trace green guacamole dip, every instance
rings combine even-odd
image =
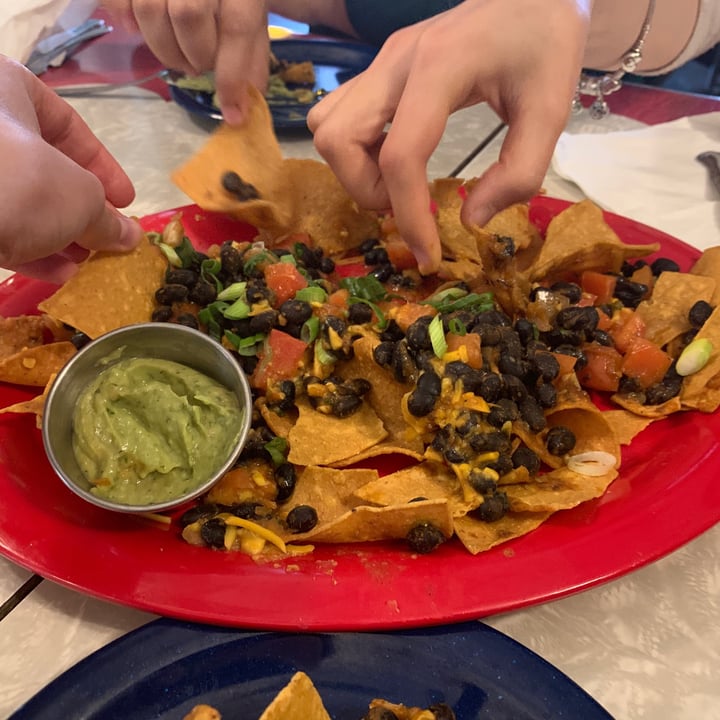
[[[205,483],[225,462],[241,431],[243,412],[236,395],[218,382],[191,368],[171,361],[139,358],[121,360],[101,372],[80,396],[73,415],[73,449],[80,468],[92,485],[92,493],[112,501],[134,506],[162,503],[183,495]]]

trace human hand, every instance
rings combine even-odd
[[[122,215],[116,208],[128,205],[134,199],[134,190],[130,180],[110,154],[71,107],[20,64],[0,55],[0,155],[3,159],[4,172],[0,176],[0,267],[61,284],[76,271],[78,262],[84,259],[90,250],[126,251],[135,246],[143,234],[138,223]]]
[[[350,194],[365,208],[392,209],[399,232],[416,255],[421,273],[436,271],[441,259],[440,243],[431,213],[426,164],[442,137],[448,116],[455,110],[485,101],[509,125],[498,160],[479,179],[463,204],[462,222],[483,225],[494,213],[515,202],[528,199],[540,188],[556,142],[566,123],[580,70],[589,24],[590,3],[585,0],[467,0],[451,10],[395,33],[386,42],[369,68],[324,98],[307,116],[316,146]]]
[[[103,4],[111,14],[131,30],[141,32],[149,48],[166,67],[190,75],[213,71],[218,101],[225,121],[230,124],[240,124],[247,113],[249,99],[246,88],[247,82],[264,91],[269,72],[269,41],[267,29],[266,0],[112,0],[103,0]]]

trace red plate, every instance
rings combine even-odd
[[[565,596],[620,576],[663,556],[710,528],[720,519],[720,415],[693,413],[675,415],[646,429],[624,452],[621,473],[603,497],[572,510],[556,513],[535,532],[474,557],[453,540],[428,556],[413,557],[405,550],[382,544],[319,546],[311,556],[272,563],[257,563],[243,555],[217,552],[185,545],[174,528],[167,530],[149,521],[97,509],[77,498],[55,477],[44,455],[41,437],[31,416],[0,415],[0,552],[13,561],[63,585],[102,598],[160,614],[216,624],[271,629],[336,631],[419,626],[476,618]],[[608,221],[627,243],[661,241],[663,255],[674,258],[685,271],[699,252],[660,232],[624,218],[608,215]],[[247,226],[204,214],[195,207],[182,209],[188,233],[195,243],[219,242],[248,232]],[[31,312],[50,287],[18,276],[0,285],[0,316]],[[568,203],[540,197],[532,205],[532,215],[541,226]],[[31,392],[0,384],[0,407],[31,396]],[[160,229],[175,210],[145,218],[147,229]]]

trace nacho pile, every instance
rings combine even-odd
[[[185,542],[267,559],[308,553],[319,543],[401,542],[415,553],[429,553],[455,537],[473,555],[534,530],[554,513],[600,497],[619,474],[622,447],[651,424],[679,411],[714,412],[720,403],[720,324],[717,247],[707,251],[687,272],[657,253],[657,244],[624,244],[591,201],[579,202],[556,215],[544,231],[534,225],[527,205],[515,205],[495,216],[484,228],[463,226],[459,209],[473,181],[442,179],[431,184],[433,207],[443,250],[442,271],[435,277],[421,277],[390,216],[358,210],[323,163],[284,160],[272,131],[266,106],[257,100],[249,123],[238,129],[221,128],[173,178],[203,208],[253,222],[258,234],[252,242],[226,238],[203,253],[192,247],[178,217],[131,253],[113,256],[93,255],[67,284],[40,305],[43,320],[6,319],[8,337],[0,341],[11,359],[21,353],[54,353],[65,341],[61,332],[40,343],[36,324],[43,322],[89,339],[121,325],[147,321],[178,322],[202,329],[233,352],[251,380],[256,402],[252,433],[238,464],[196,505],[177,518]],[[38,401],[14,411],[32,411],[42,405]]]

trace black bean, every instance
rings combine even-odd
[[[650,405],[658,405],[678,395],[682,387],[683,377],[677,373],[673,364],[666,373],[662,381],[652,386],[646,390],[646,397],[645,404]]]
[[[251,316],[249,319],[249,334],[268,334],[277,323],[278,317],[278,311],[271,309]]]
[[[501,452],[509,450],[510,446],[510,441],[508,437],[504,432],[494,431],[481,431],[471,433],[468,438],[468,442],[471,448],[477,453],[494,452]]]
[[[400,382],[408,382],[413,380],[417,374],[417,367],[405,341],[396,342],[393,349],[393,356],[392,365],[395,378]]]
[[[527,396],[520,401],[519,408],[521,418],[525,421],[532,432],[537,433],[544,429],[547,424],[543,410],[537,400],[531,396]]]
[[[498,370],[504,375],[511,375],[518,378],[524,377],[528,371],[529,367],[526,361],[514,355],[504,352],[503,351],[498,359]]]
[[[203,280],[199,280],[189,291],[188,298],[190,301],[202,306],[206,306],[215,301],[217,294],[217,289],[215,285]]]
[[[391,319],[381,333],[380,338],[381,341],[389,341],[396,342],[403,339],[406,335],[394,319]]]
[[[579,332],[592,333],[597,327],[599,320],[597,309],[591,306],[570,306],[559,311],[556,316],[556,323],[560,328],[574,332]]]
[[[558,361],[552,353],[543,351],[538,351],[532,357],[532,367],[537,373],[540,379],[547,383],[555,379],[559,374],[560,367]]]
[[[504,492],[497,492],[484,496],[484,501],[472,514],[483,522],[494,522],[500,519],[506,514],[509,509],[509,504],[507,496]]]
[[[239,518],[247,520],[253,520],[258,519],[258,515],[257,511],[258,507],[261,507],[261,504],[255,501],[247,501],[236,503],[230,506],[229,511],[231,514]]]
[[[637,378],[632,378],[624,375],[619,379],[618,390],[619,394],[638,394],[644,391]]]
[[[381,265],[389,263],[389,259],[388,254],[385,248],[380,246],[376,246],[364,253],[364,261],[366,265],[371,266]]]
[[[494,427],[501,428],[504,423],[518,419],[519,415],[517,404],[512,400],[505,398],[500,398],[497,403],[492,406],[486,420]]]
[[[312,316],[312,306],[306,301],[294,299],[284,301],[280,308],[280,313],[284,316],[288,323],[296,326],[300,326]]]
[[[492,494],[496,490],[497,486],[495,481],[480,469],[474,468],[469,472],[468,481],[471,487],[478,493],[482,495]]]
[[[156,308],[153,312],[151,316],[151,321],[156,322],[167,322],[171,320],[173,314],[173,310],[171,306],[163,305]]]
[[[524,318],[519,318],[515,324],[515,330],[523,346],[527,346],[530,341],[537,339],[537,329],[534,323]]]
[[[286,462],[275,468],[274,475],[274,480],[277,487],[276,502],[283,503],[287,501],[292,495],[296,486],[296,473],[294,465]]]
[[[370,306],[363,302],[355,302],[350,305],[348,312],[348,321],[352,324],[363,324],[371,322],[373,318],[373,311]]]
[[[339,387],[339,391],[361,397],[368,393],[372,388],[371,382],[364,378],[352,378],[344,381]]]
[[[237,199],[241,201],[246,201],[260,198],[258,191],[252,184],[245,182],[235,171],[227,171],[222,175],[221,182],[223,188]]]
[[[518,468],[522,466],[526,468],[531,475],[535,475],[540,470],[541,464],[540,459],[534,451],[525,446],[521,445],[512,453],[512,462],[514,467]]]
[[[188,288],[192,287],[198,280],[198,273],[190,269],[184,268],[177,268],[170,266],[165,274],[165,284],[178,284],[183,285]]]
[[[233,245],[231,241],[226,241],[221,245],[220,252],[220,258],[222,271],[230,278],[234,278],[240,274],[243,266],[243,259],[239,250]]]
[[[699,300],[694,303],[689,312],[688,317],[690,324],[695,328],[701,328],[713,312],[713,308],[710,304],[703,300]]]
[[[178,521],[182,528],[195,522],[213,517],[218,514],[229,510],[229,507],[220,505],[213,503],[203,503],[190,508],[182,514]]]
[[[500,477],[504,476],[513,469],[512,461],[510,455],[504,453],[499,455],[497,459],[486,466],[497,472]]]
[[[446,539],[441,530],[430,523],[425,522],[412,527],[409,531],[406,537],[408,543],[412,551],[421,554],[426,554],[431,552],[444,542]]]
[[[298,261],[307,268],[312,268],[319,269],[322,256],[322,248],[310,248],[306,243],[296,243],[294,247],[294,254]]]
[[[596,328],[592,336],[592,340],[600,345],[608,347],[614,347],[614,342],[611,335],[607,332]]]
[[[155,300],[161,305],[171,305],[175,302],[182,302],[186,300],[189,292],[187,286],[176,283],[171,284],[167,284],[158,289],[155,294]]]
[[[75,348],[79,350],[86,345],[91,341],[90,337],[84,333],[80,332],[75,332],[71,337],[71,342]]]
[[[379,282],[383,283],[389,280],[395,271],[394,267],[390,263],[386,264],[377,265],[368,275],[375,277]]]
[[[250,305],[270,299],[272,293],[265,283],[264,278],[255,278],[247,281],[246,289],[245,292],[246,300]]]
[[[542,333],[542,339],[547,343],[549,347],[556,351],[559,346],[566,346],[579,347],[585,340],[585,335],[581,332],[577,332],[557,327],[546,332]]]
[[[190,313],[182,313],[176,318],[176,322],[181,325],[195,329],[199,329],[199,324],[197,318],[194,314]]]
[[[582,296],[582,290],[580,286],[575,283],[565,282],[557,282],[550,285],[550,290],[555,293],[563,295],[573,304],[575,304],[579,302]]]
[[[619,300],[625,307],[636,308],[648,292],[649,287],[645,284],[632,281],[619,276],[614,292],[614,297]]]
[[[588,360],[584,352],[578,347],[563,344],[555,347],[555,352],[562,354],[568,355],[575,358],[576,360],[574,367],[575,371],[580,370],[586,367]]]
[[[209,519],[200,526],[200,535],[203,541],[209,546],[215,548],[224,548],[224,544],[226,524],[221,518],[215,517]]]
[[[280,382],[277,387],[277,391],[280,396],[278,400],[274,400],[272,405],[281,412],[288,412],[293,409],[296,397],[296,386],[292,381],[287,379]]]
[[[414,321],[408,328],[406,334],[406,339],[409,346],[414,350],[431,349],[432,345],[429,333],[429,325],[433,318],[430,316],[423,316]]]
[[[318,519],[317,512],[313,507],[306,505],[298,505],[289,512],[286,518],[286,522],[290,530],[295,533],[302,533],[310,531],[317,525]]]
[[[537,386],[535,390],[535,396],[539,404],[544,408],[551,408],[555,406],[557,402],[557,390],[551,382],[542,383]]]
[[[375,346],[373,350],[373,358],[377,364],[383,367],[387,367],[392,364],[394,355],[395,343],[390,341],[384,341]]]
[[[363,255],[373,248],[379,244],[379,240],[375,238],[368,238],[362,242],[358,248],[359,253]]]
[[[567,454],[575,447],[576,438],[573,432],[565,426],[558,425],[550,429],[546,438],[546,446],[551,455],[560,456]]]
[[[654,276],[658,276],[663,272],[677,272],[680,270],[678,263],[668,258],[658,258],[652,262],[650,267]]]
[[[519,377],[513,375],[506,374],[502,375],[503,387],[503,395],[512,400],[518,402],[528,395],[528,391],[527,387]]]

